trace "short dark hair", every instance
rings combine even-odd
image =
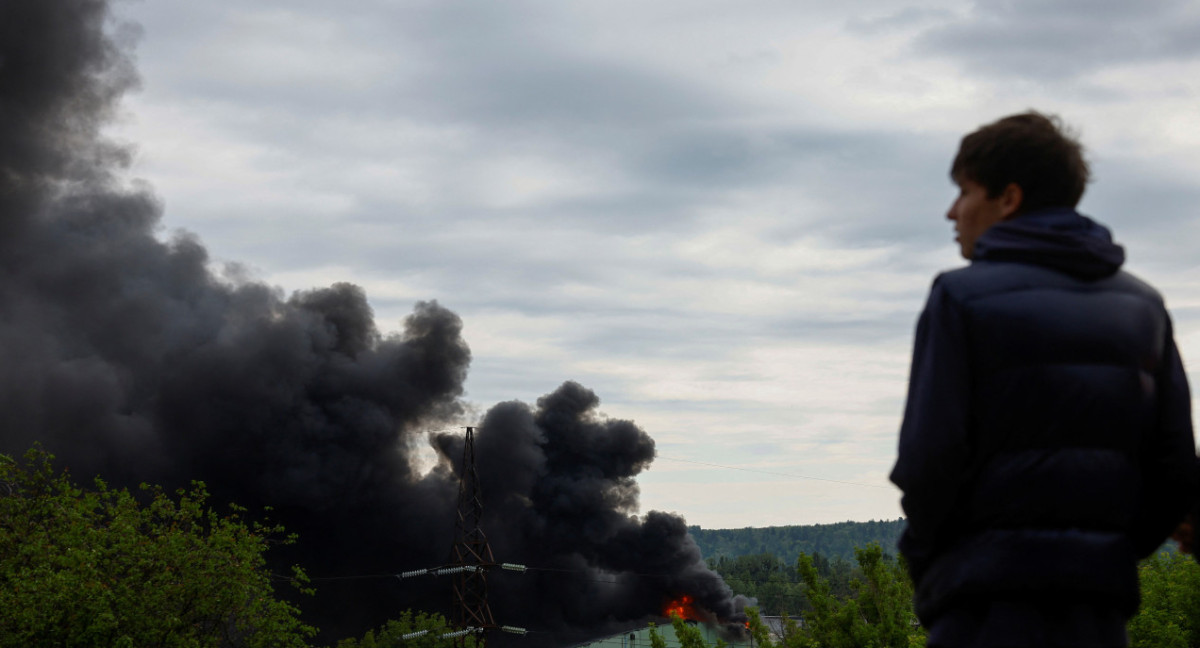
[[[1021,187],[1023,196],[1019,211],[1023,212],[1046,207],[1073,207],[1077,205],[1089,180],[1090,170],[1083,154],[1083,147],[1059,117],[1032,111],[1010,115],[964,136],[949,175],[957,182],[966,179],[984,186],[990,198],[998,197],[1011,182]]]

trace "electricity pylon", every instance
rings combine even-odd
[[[487,570],[496,565],[492,551],[485,535],[479,525],[483,510],[475,462],[474,441],[474,427],[467,427],[460,476],[455,539],[450,558],[451,566],[465,568],[454,574],[454,602],[459,629],[475,628],[479,630],[478,646],[486,646],[486,630],[496,627],[487,599]],[[466,646],[467,634],[455,638],[457,646]]]

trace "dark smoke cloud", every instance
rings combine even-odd
[[[655,455],[654,441],[631,421],[604,419],[596,411],[600,401],[593,392],[572,381],[565,384],[537,401],[536,409],[519,402],[499,403],[487,413],[477,434],[478,470],[485,512],[482,524],[498,561],[535,565],[552,571],[537,570],[518,577],[501,572],[490,582],[494,596],[493,612],[511,624],[561,628],[620,628],[623,622],[641,619],[687,593],[700,607],[712,613],[712,622],[737,619],[743,601],[735,601],[721,578],[706,567],[682,517],[657,511],[637,517],[639,489],[634,477],[650,465]],[[445,456],[461,455],[462,437],[439,435],[436,440]],[[560,638],[573,637],[571,632],[561,632]]]
[[[40,441],[83,479],[95,473],[124,486],[147,480],[171,486],[204,479],[218,502],[234,501],[255,509],[266,505],[302,542],[279,553],[279,561],[300,563],[316,576],[371,574],[444,564],[450,554],[462,437],[437,436],[442,465],[422,475],[412,465],[425,428],[463,415],[460,398],[470,358],[458,316],[434,302],[418,303],[399,335],[380,335],[362,289],[343,283],[291,295],[242,277],[237,267],[214,273],[202,243],[187,233],[159,240],[161,204],[147,189],[122,183],[130,153],[99,134],[122,93],[137,84],[129,53],[135,29],[113,24],[105,2],[94,0],[8,0],[0,4],[0,452],[17,453]],[[736,614],[727,588],[704,564],[680,517],[659,513],[636,518],[638,490],[633,478],[653,461],[654,442],[631,422],[600,420],[594,393],[568,382],[533,408],[519,403],[502,403],[488,413],[478,436],[479,472],[487,506],[485,522],[499,560],[560,569],[494,579],[498,621],[582,636],[655,613],[670,598],[685,593],[724,620]],[[450,596],[445,581],[318,580],[319,598],[301,602],[329,639],[360,632],[408,607],[447,611]]]

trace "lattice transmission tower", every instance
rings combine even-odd
[[[454,604],[459,628],[479,628],[479,646],[486,646],[486,630],[497,628],[487,600],[487,571],[496,564],[492,551],[485,535],[480,526],[483,509],[475,463],[474,438],[474,427],[467,427],[460,476],[455,539],[450,556],[451,567],[464,568],[454,574]],[[466,646],[467,634],[455,638],[457,646]]]

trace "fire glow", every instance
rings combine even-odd
[[[666,606],[663,616],[670,618],[671,617],[677,616],[684,620],[697,621],[702,621],[701,616],[693,604],[693,597],[684,594],[682,597],[672,601]]]

